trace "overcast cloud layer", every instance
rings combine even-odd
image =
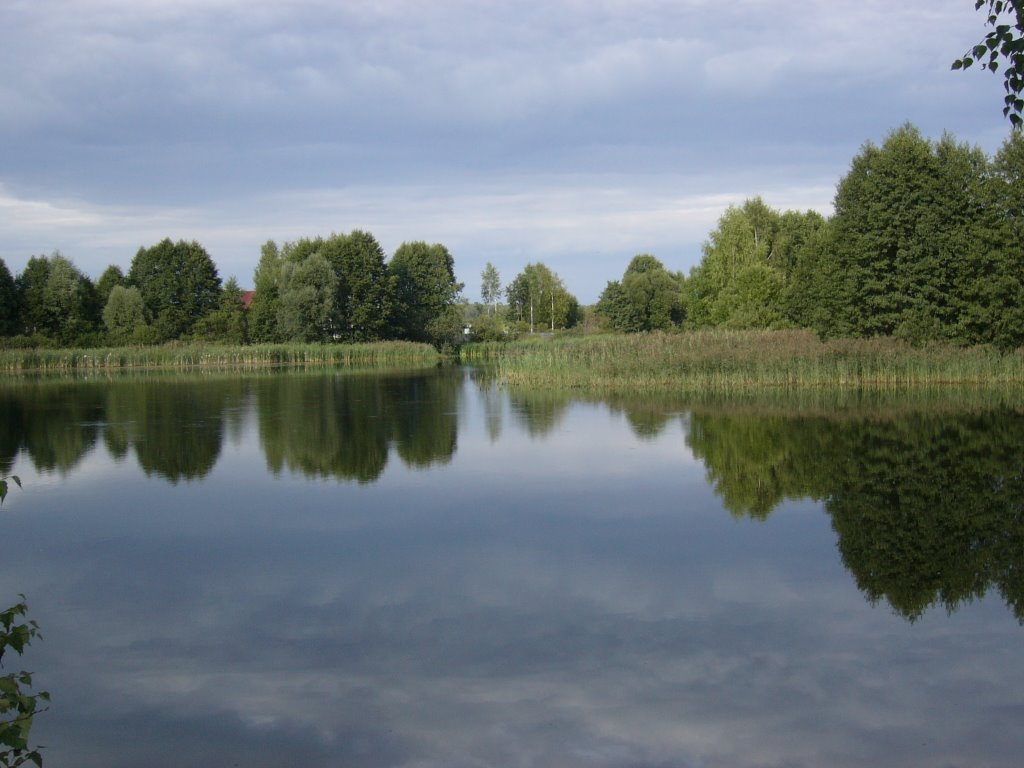
[[[31,255],[60,250],[94,278],[111,262],[127,268],[137,248],[167,237],[199,240],[210,252],[223,275],[249,286],[262,242],[362,228],[374,233],[389,254],[404,240],[440,241],[449,246],[469,298],[478,296],[480,271],[490,259],[508,282],[529,261],[544,260],[583,302],[591,302],[636,252],[653,252],[671,268],[687,271],[699,260],[701,242],[727,206],[759,193],[774,207],[829,210],[835,186],[860,146],[910,119],[932,138],[946,130],[992,153],[1006,135],[999,77],[949,71],[950,62],[984,35],[983,17],[969,0],[808,0],[796,2],[757,0],[524,0],[520,2],[369,0],[274,2],[259,0],[7,0],[0,10],[0,256],[16,274]]]

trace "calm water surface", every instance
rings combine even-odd
[[[23,660],[54,699],[35,727],[48,768],[209,765],[525,767],[1018,766],[1024,744],[1024,414],[998,401],[963,408],[909,403],[735,407],[621,400],[606,402],[503,391],[467,370],[380,376],[326,373],[0,384],[0,468],[23,478],[0,510],[0,586],[5,604],[24,591],[45,635]]]

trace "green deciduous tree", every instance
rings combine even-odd
[[[451,329],[456,326],[460,335],[462,328],[461,315],[452,312],[463,287],[455,278],[453,257],[443,245],[413,242],[402,244],[396,251],[388,266],[394,286],[393,319],[393,332],[398,338],[440,345],[451,340]]]
[[[144,304],[140,291],[134,286],[115,285],[112,289],[103,312],[103,320],[112,343],[123,344],[133,341],[141,328],[146,326]]]
[[[682,301],[683,275],[670,273],[658,259],[648,254],[641,254],[632,259],[620,281],[609,282],[598,302],[597,309],[617,331],[632,332],[669,329],[682,323]]]
[[[114,287],[121,285],[126,285],[127,280],[119,266],[111,265],[104,271],[99,279],[96,283],[97,296],[101,306],[105,306]]]
[[[278,315],[281,332],[286,340],[329,342],[336,334],[338,279],[330,262],[320,253],[315,241],[300,241],[295,244],[286,244],[285,255],[280,274],[280,294]]]
[[[720,326],[735,328],[774,327],[786,324],[782,300],[782,286],[785,274],[785,259],[780,257],[775,247],[781,224],[781,215],[758,198],[752,198],[739,207],[730,206],[719,220],[718,225],[703,246],[703,257],[686,282],[685,300],[688,324],[696,328]]]
[[[606,320],[610,327],[621,332],[636,332],[641,330],[642,320],[638,313],[629,301],[622,287],[621,281],[608,281],[605,288],[602,292],[595,307],[597,313]]]
[[[784,276],[782,272],[763,263],[751,263],[738,270],[734,277],[724,286],[719,296],[718,306],[725,311],[722,325],[732,329],[774,328],[786,326],[786,321],[782,300],[784,285]]]
[[[505,288],[511,312],[516,320],[528,326],[532,333],[536,328],[545,329],[568,328],[575,325],[579,317],[579,304],[575,297],[567,291],[559,276],[542,263],[531,263]]]
[[[15,282],[4,261],[0,258],[0,336],[12,336],[18,332],[20,302]]]
[[[248,325],[251,341],[259,343],[269,343],[280,342],[286,340],[279,325],[280,287],[282,256],[274,240],[269,240],[261,247],[261,256],[254,275],[254,295],[249,310]]]
[[[483,302],[491,307],[491,315],[496,314],[497,310],[497,305],[500,300],[502,294],[500,277],[498,271],[491,262],[487,262],[484,269],[481,274],[481,298]]]
[[[1020,273],[1022,258],[1018,240],[1013,240],[1014,221],[1022,218],[1006,201],[1009,185],[992,178],[992,169],[984,154],[945,135],[938,143],[927,140],[912,126],[906,125],[891,133],[880,147],[867,143],[837,188],[831,238],[832,252],[826,261],[837,287],[823,301],[830,324],[821,331],[837,335],[900,335],[915,343],[938,339],[964,343],[992,342],[1008,348],[1024,342],[1024,318],[1013,309],[1021,304]]]
[[[1002,349],[1011,349],[1024,345],[1024,249],[1021,245],[1024,241],[1024,133],[1014,130],[994,158],[984,180],[981,226],[974,228],[972,247],[964,249],[972,261],[966,266],[968,274],[963,283],[962,309],[959,318],[960,334],[965,341],[991,343]]]
[[[86,334],[95,330],[100,313],[98,299],[94,285],[71,261],[56,252],[49,260],[50,267],[44,294],[46,306],[48,335],[65,345],[73,344]]]
[[[27,334],[41,334],[65,345],[73,344],[94,331],[99,320],[100,309],[94,285],[72,262],[57,252],[48,257],[32,257],[15,283],[20,294],[21,327]]]
[[[153,325],[162,340],[177,338],[189,333],[198,319],[219,306],[221,283],[215,265],[207,252],[199,243],[182,241],[173,242],[168,238],[149,248],[140,248],[132,262],[128,276],[128,283],[138,288],[142,295],[148,319]]]
[[[194,326],[193,332],[194,338],[228,344],[240,345],[248,343],[248,329],[247,316],[242,297],[242,292],[235,278],[231,276],[225,284],[220,296],[220,304],[217,309],[201,317]]]
[[[1015,128],[1021,128],[1024,123],[1024,42],[1024,0],[975,0],[975,10],[986,9],[986,24],[993,29],[986,34],[985,38],[951,65],[954,70],[965,69],[977,63],[994,73],[1002,64],[1005,92],[1003,113]]]
[[[350,234],[332,234],[329,238],[302,239],[284,245],[281,250],[279,318],[282,332],[290,339],[355,342],[373,341],[387,337],[392,319],[393,282],[385,264],[383,251],[373,236],[366,232],[355,231]],[[314,262],[301,266],[315,256]]]
[[[49,323],[49,315],[45,299],[45,292],[50,269],[49,260],[44,256],[34,256],[29,258],[25,267],[15,281],[20,298],[21,320],[20,325],[23,332],[30,335],[47,333]]]
[[[844,285],[844,277],[839,271],[835,259],[835,252],[831,222],[818,215],[808,212],[807,218],[816,217],[816,224],[794,252],[793,262],[783,293],[782,300],[786,317],[796,326],[816,329],[821,333],[830,331],[837,335],[843,335],[838,330],[831,308],[836,306],[848,290]]]
[[[347,235],[333,235],[322,242],[321,253],[331,264],[337,280],[334,325],[334,335],[336,339],[349,342],[364,342],[387,338],[392,317],[394,290],[385,262],[383,250],[372,234],[358,229]]]

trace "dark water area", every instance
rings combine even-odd
[[[49,768],[206,765],[271,766],[567,766],[572,767],[1017,766],[1024,749],[1024,412],[1011,398],[907,398],[697,403],[504,390],[477,371],[436,369],[375,375],[334,372],[0,383],[0,471],[23,479],[0,508],[0,601],[11,605],[23,591],[45,636],[7,668],[29,668],[54,699],[33,730]]]

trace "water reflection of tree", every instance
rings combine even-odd
[[[332,376],[282,376],[260,380],[257,400],[259,431],[270,471],[280,473],[284,468],[313,477],[330,477],[367,483],[376,480],[385,469],[392,440],[400,457],[409,466],[421,467],[449,461],[457,448],[457,398],[460,379],[450,373],[429,371],[421,374],[373,376],[344,373]]]
[[[861,419],[796,418],[712,413],[693,414],[688,442],[695,454],[705,462],[710,480],[730,512],[764,519],[783,499],[802,497],[823,498],[837,535],[842,560],[870,601],[885,599],[899,614],[913,621],[936,603],[952,610],[996,587],[1020,620],[1024,621],[1024,454],[1024,415],[1005,409],[963,414],[918,413],[889,418]]]
[[[1024,617],[1024,458],[1021,452],[1024,418],[1018,413],[1004,412],[941,418],[918,416],[893,423],[867,425],[849,434],[843,471],[836,473],[827,506],[837,533],[842,559],[871,600],[886,599],[902,615],[914,620],[937,602],[951,611],[995,586],[1022,622]]]
[[[635,436],[642,440],[653,440],[663,433],[669,423],[676,419],[685,407],[678,397],[649,394],[645,396],[634,396],[630,397],[612,396],[606,401],[613,413],[622,412]]]
[[[504,399],[498,384],[498,378],[494,371],[483,368],[474,368],[471,372],[471,378],[476,387],[484,409],[485,426],[489,439],[492,444],[500,438],[503,427],[503,405]]]
[[[820,482],[827,472],[822,472],[825,465],[832,463],[837,425],[824,419],[789,418],[781,416],[753,416],[746,414],[715,413],[711,414],[693,414],[686,440],[695,456],[703,460],[707,470],[708,480],[722,498],[725,508],[734,515],[764,519],[786,498],[821,498],[826,493]]]
[[[380,389],[371,377],[339,376],[280,376],[260,381],[257,400],[259,431],[269,470],[278,475],[283,469],[300,472],[310,477],[334,477],[369,482],[379,477],[387,463],[387,426],[383,417],[384,409]]]
[[[107,389],[106,406],[107,427],[104,433],[104,442],[115,459],[124,456],[133,448],[140,466],[147,475],[155,474],[173,483],[205,477],[211,470],[219,457],[225,433],[225,413],[237,411],[244,398],[246,385],[242,379],[220,379],[209,381],[183,379],[112,383]]]
[[[531,437],[542,437],[551,433],[561,421],[573,400],[572,396],[563,392],[549,391],[531,391],[523,389],[514,389],[509,392],[511,408],[516,421],[523,426]]]
[[[392,378],[385,380],[384,392],[394,424],[393,436],[397,444],[397,452],[407,466],[420,468],[449,462],[455,453],[457,442],[458,396],[462,378],[442,372],[438,375]]]
[[[24,410],[19,399],[9,392],[0,391],[0,476],[7,475],[11,470],[24,442],[25,425]]]
[[[37,471],[56,471],[63,474],[74,468],[96,443],[103,416],[103,399],[101,390],[95,385],[56,384],[36,385],[25,383],[4,389],[0,394],[0,470],[9,470],[18,454],[22,451],[26,453]]]

